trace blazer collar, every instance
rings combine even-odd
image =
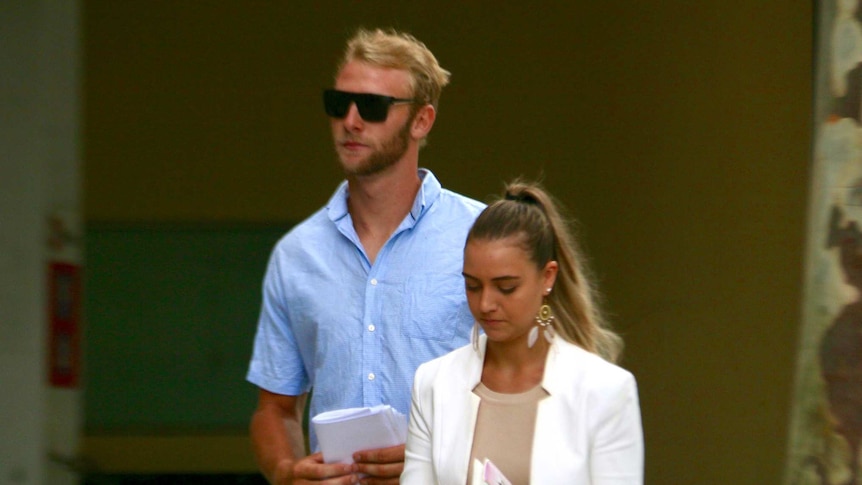
[[[566,381],[562,374],[566,371],[560,367],[559,356],[562,348],[574,345],[564,341],[560,336],[555,336],[552,340],[548,355],[547,353],[542,385],[543,389],[549,393],[549,395],[554,395]],[[487,336],[483,333],[479,338],[478,350],[470,353],[470,365],[468,367],[468,372],[464,374],[467,384],[471,391],[480,382],[487,344]]]

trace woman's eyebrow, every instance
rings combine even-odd
[[[519,280],[521,276],[509,275],[501,275],[503,276],[498,276],[491,279],[491,281],[498,281]],[[478,278],[469,274],[465,272],[462,272],[463,277],[478,280]]]

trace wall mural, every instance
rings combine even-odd
[[[814,107],[814,148],[811,178],[802,322],[785,481],[785,485],[862,485],[860,466],[862,450],[862,231],[862,82],[862,9],[859,0],[816,1]]]

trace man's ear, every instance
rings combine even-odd
[[[414,139],[422,139],[426,137],[431,130],[432,127],[436,118],[436,110],[431,104],[427,104],[419,108],[414,117],[411,128],[411,134]]]

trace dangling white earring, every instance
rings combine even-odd
[[[474,326],[473,324],[472,330],[471,341],[474,351],[479,352],[479,326],[478,322],[474,321]]]
[[[546,341],[550,344],[554,336],[553,326],[551,325],[555,318],[551,308],[545,300],[540,308],[538,313],[535,318],[537,325],[531,329],[528,335],[528,347],[532,348],[535,344],[538,338],[539,332],[541,326],[543,335]]]

